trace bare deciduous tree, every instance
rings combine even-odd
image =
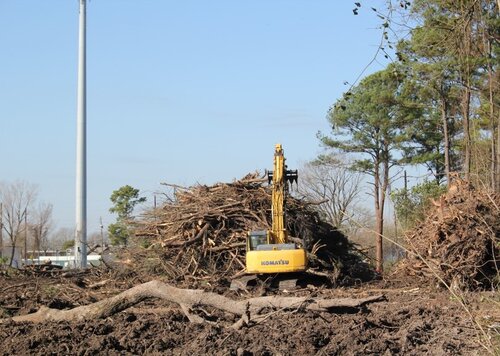
[[[49,232],[52,227],[52,214],[53,208],[52,204],[48,203],[40,203],[34,211],[31,224],[30,225],[33,237],[33,250],[37,252],[39,257],[41,249],[46,252],[49,247],[49,240],[48,238]]]
[[[4,231],[10,241],[11,247],[10,266],[12,266],[16,248],[25,231],[26,227],[24,223],[28,209],[36,199],[38,192],[37,186],[24,181],[16,181],[12,183],[2,183],[0,186],[0,198],[3,204],[3,225]]]
[[[349,170],[342,157],[338,156],[323,156],[319,159],[308,163],[301,169],[301,183],[298,187],[298,191],[301,196],[313,202],[321,202],[318,206],[319,212],[331,223],[338,228],[348,232],[354,227],[351,221],[357,216],[357,206],[359,202],[358,198],[361,191],[361,185],[362,177],[360,173]]]
[[[70,228],[68,228],[62,227],[64,228],[60,228],[54,232],[51,236],[50,241],[50,248],[54,249],[55,250],[62,250],[64,245],[69,241],[74,241],[74,230]]]

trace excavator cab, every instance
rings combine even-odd
[[[247,251],[257,250],[259,246],[269,244],[268,235],[267,231],[265,230],[258,230],[256,231],[251,231],[248,233],[247,242]]]

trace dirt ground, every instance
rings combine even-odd
[[[39,324],[7,322],[0,326],[0,355],[23,355],[60,354],[83,355],[103,354],[110,355],[152,354],[173,355],[387,355],[481,355],[488,354],[482,334],[460,303],[447,292],[432,286],[415,285],[410,280],[386,282],[382,280],[348,288],[308,288],[293,292],[278,292],[257,288],[252,295],[277,294],[359,298],[382,293],[386,300],[369,304],[361,309],[338,310],[333,313],[302,311],[272,311],[263,322],[235,330],[230,328],[236,317],[207,309],[199,311],[211,324],[192,324],[177,306],[164,301],[148,300],[134,307],[108,318],[84,322],[50,322]],[[103,299],[148,280],[132,274],[118,274],[91,271],[81,275],[63,277],[60,273],[55,276],[28,275],[10,272],[0,276],[0,313],[3,318],[35,312],[42,305],[60,309],[76,307]],[[473,316],[489,336],[498,337],[500,330],[500,298],[498,294],[469,292],[465,297]],[[223,285],[205,287],[235,299],[246,299],[251,294],[231,292]],[[184,283],[183,287],[193,287]]]

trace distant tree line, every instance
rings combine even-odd
[[[25,181],[17,181],[10,183],[4,182],[0,183],[0,256],[2,263],[7,262],[12,265],[16,253],[16,249],[20,248],[24,259],[33,258],[37,257],[28,255],[28,251],[39,251],[48,249],[49,241],[49,233],[53,226],[52,219],[52,204],[41,202],[38,201],[38,187]],[[4,257],[4,250],[8,250]],[[3,245],[5,240],[6,246]]]
[[[68,228],[64,227],[56,229],[53,219],[53,204],[38,200],[39,189],[37,185],[21,180],[11,182],[0,182],[0,265],[6,264],[10,266],[17,262],[16,267],[21,267],[21,261],[36,260],[42,255],[46,255],[49,251],[63,255],[70,249],[74,248],[75,233],[74,228]],[[86,238],[91,251],[97,245],[102,246],[108,234],[101,227],[101,231],[92,233]],[[114,207],[119,209],[119,204]],[[117,244],[121,242],[113,240]],[[126,210],[127,215],[131,212]]]

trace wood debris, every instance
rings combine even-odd
[[[166,203],[162,207],[146,212],[142,218],[135,221],[137,238],[150,248],[137,251],[132,260],[142,261],[142,267],[153,267],[171,279],[200,278],[216,283],[242,273],[245,265],[245,242],[247,231],[271,229],[271,190],[257,174],[250,174],[242,179],[229,183],[218,183],[212,186],[200,185],[188,188],[176,188],[174,199]],[[366,279],[371,277],[371,269],[362,260],[362,256],[350,241],[333,226],[321,220],[318,213],[306,202],[288,195],[285,206],[286,223],[291,240],[309,251],[315,246],[314,254],[309,253],[311,268],[329,271],[332,281],[337,282],[350,278]],[[157,252],[154,258],[151,251]]]
[[[455,289],[464,290],[489,288],[500,285],[500,195],[476,189],[465,182],[457,180],[450,191],[441,197],[439,204],[434,204],[434,208],[425,220],[407,235],[408,247],[413,252],[406,261],[400,265],[397,272],[400,272],[442,282]]]

